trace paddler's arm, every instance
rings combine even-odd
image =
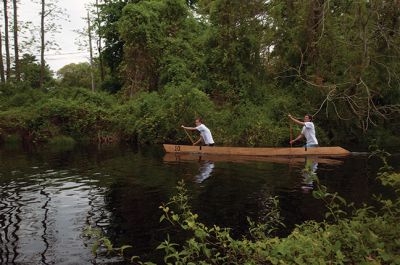
[[[305,136],[303,134],[299,134],[295,139],[290,141],[290,144],[292,144],[297,141],[303,138]]]
[[[187,130],[196,131],[197,130],[196,127],[187,127],[183,125],[181,125],[181,127]]]
[[[295,123],[302,126],[305,126],[305,123],[301,121],[294,118],[294,116],[293,118],[291,114],[288,114],[288,117]]]

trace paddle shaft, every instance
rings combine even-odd
[[[185,128],[183,128],[186,134],[190,140],[193,145],[194,143],[194,142],[192,138]]]

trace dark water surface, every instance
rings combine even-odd
[[[176,193],[175,187],[178,181],[184,179],[190,192],[193,211],[200,214],[200,220],[208,224],[232,227],[235,235],[245,233],[247,226],[246,216],[256,220],[261,220],[270,207],[269,197],[278,196],[280,200],[280,210],[287,228],[281,234],[289,233],[294,225],[309,219],[321,220],[324,212],[323,204],[312,197],[312,183],[305,183],[302,171],[305,165],[305,158],[247,161],[240,158],[202,158],[165,156],[161,148],[148,148],[139,150],[129,147],[76,147],[72,150],[56,150],[48,148],[27,149],[1,147],[0,152],[0,264],[125,264],[119,258],[95,257],[91,253],[92,242],[83,235],[83,230],[89,226],[100,228],[117,246],[128,244],[133,246],[131,254],[143,256],[143,260],[159,262],[160,254],[154,248],[169,234],[174,238],[174,231],[166,224],[158,222],[162,212],[158,207]],[[375,180],[376,171],[381,165],[378,160],[361,155],[331,160],[309,159],[321,181],[331,191],[336,191],[348,200],[359,204],[371,199],[372,194],[386,191]],[[398,166],[399,157],[392,157],[392,165]]]

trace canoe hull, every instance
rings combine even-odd
[[[230,155],[216,155],[204,154],[182,153],[166,153],[163,158],[163,161],[167,163],[183,162],[194,161],[200,162],[201,161],[224,162],[246,163],[251,162],[265,162],[281,164],[297,165],[301,164],[303,165],[308,159],[319,164],[339,165],[343,164],[343,160],[339,157],[335,156],[331,157],[309,155],[311,156],[252,156]]]
[[[163,146],[165,151],[168,153],[184,153],[201,154],[224,155],[256,156],[300,156],[309,155],[332,156],[345,156],[350,154],[349,151],[341,147],[320,147],[306,148],[302,147],[286,148],[266,148],[258,147],[260,148],[242,147],[220,147],[198,146],[182,145],[164,144]]]

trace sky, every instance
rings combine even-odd
[[[65,11],[69,16],[69,21],[62,21],[62,26],[61,33],[55,35],[55,40],[61,49],[57,52],[52,52],[50,51],[45,53],[45,59],[51,70],[56,71],[65,65],[70,63],[89,62],[89,52],[80,50],[78,46],[75,42],[79,35],[73,31],[85,28],[86,22],[82,19],[87,15],[85,5],[96,2],[93,0],[59,0],[59,6],[67,10]],[[19,8],[19,19],[25,21],[30,21],[38,27],[40,24],[40,14],[39,16],[40,6],[32,0],[21,0]],[[36,40],[40,41],[39,33],[37,33]],[[40,58],[38,50],[36,56]]]

